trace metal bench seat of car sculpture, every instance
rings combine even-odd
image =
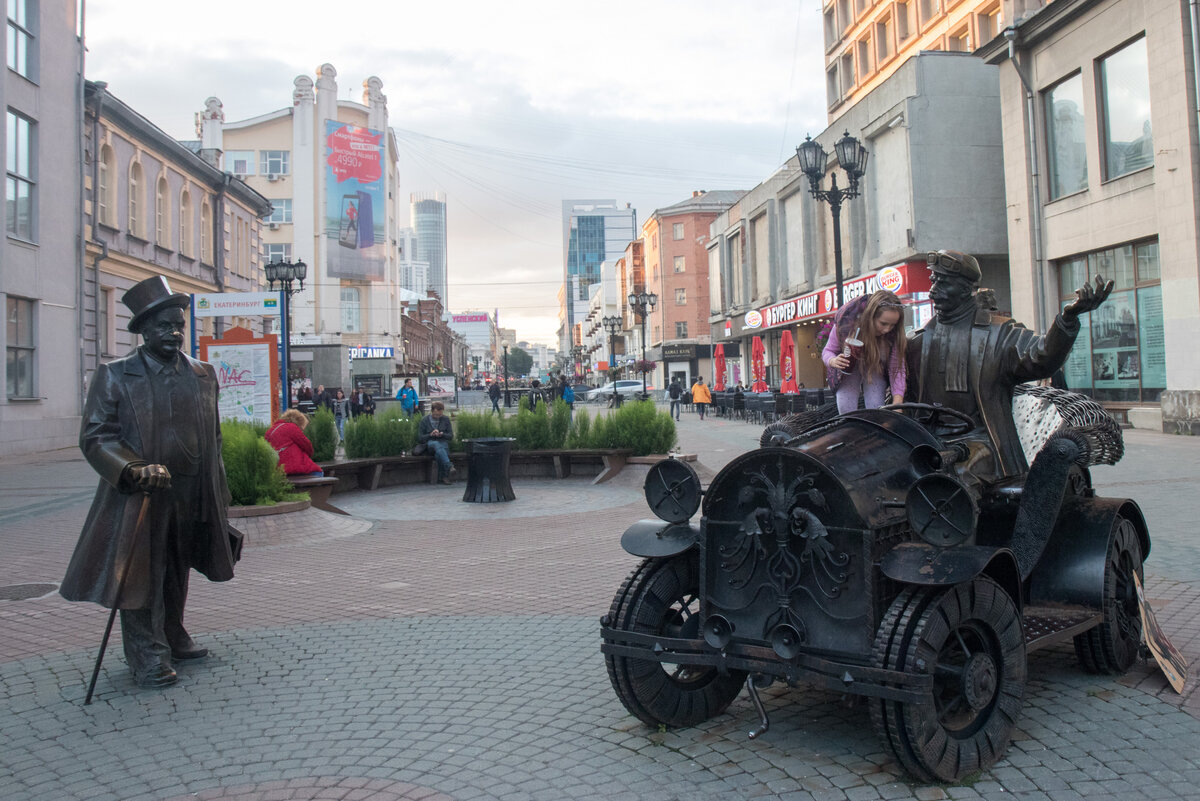
[[[745,686],[761,718],[753,738],[769,725],[755,689],[777,680],[866,697],[874,725],[886,748],[906,771],[922,781],[955,781],[995,763],[1005,752],[1024,704],[1027,652],[1070,639],[1084,670],[1117,675],[1129,669],[1139,655],[1141,628],[1135,582],[1151,545],[1142,512],[1132,500],[1099,498],[1092,489],[1089,466],[1121,457],[1120,430],[1096,404],[1068,393],[1010,386],[1018,411],[1011,430],[1028,429],[1033,463],[1015,472],[996,470],[1002,449],[975,415],[932,403],[908,403],[832,417],[781,421],[765,434],[767,444],[733,459],[704,490],[688,464],[667,460],[650,470],[645,495],[658,520],[643,520],[626,530],[621,546],[644,559],[619,589],[602,623],[602,647],[613,688],[628,710],[648,725],[691,726],[722,712]]]

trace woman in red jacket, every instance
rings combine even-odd
[[[287,475],[310,475],[323,476],[323,471],[312,459],[313,445],[303,432],[309,422],[307,416],[295,409],[285,410],[264,435],[269,444],[279,453],[279,462]]]

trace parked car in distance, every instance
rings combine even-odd
[[[587,395],[587,400],[600,402],[612,396],[615,388],[616,392],[626,399],[634,398],[642,392],[643,386],[641,380],[620,380],[609,382],[601,387],[591,390]],[[655,387],[648,385],[647,391],[653,391]]]

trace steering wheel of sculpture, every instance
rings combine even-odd
[[[937,436],[946,437],[960,436],[976,428],[977,422],[969,415],[955,409],[936,404],[912,402],[905,402],[882,406],[882,409],[901,412],[909,412],[912,418]],[[955,418],[952,420],[944,420],[943,417]]]

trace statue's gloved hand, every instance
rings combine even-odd
[[[1095,286],[1085,283],[1076,293],[1076,299],[1063,309],[1063,317],[1077,317],[1082,314],[1093,310],[1098,307],[1107,299],[1113,288],[1114,283],[1111,279],[1106,283],[1101,275],[1096,275]]]
[[[171,475],[165,466],[157,464],[152,464],[129,468],[131,481],[138,491],[147,493],[170,488],[171,484]]]

